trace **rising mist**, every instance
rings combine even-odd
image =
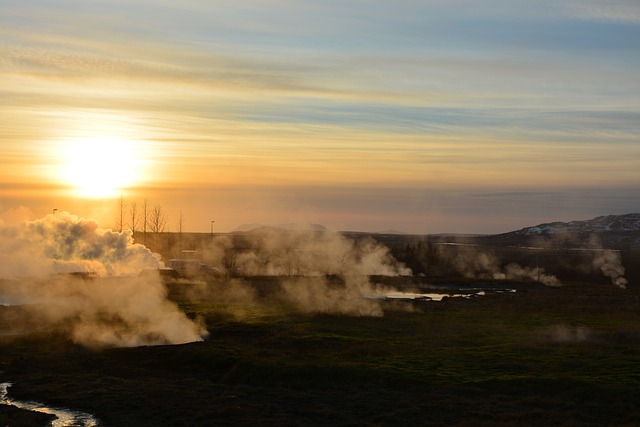
[[[202,248],[202,256],[214,264],[223,266],[229,276],[229,268],[242,267],[242,274],[250,276],[266,276],[277,279],[278,285],[275,298],[303,312],[340,314],[354,316],[383,316],[380,299],[370,298],[393,290],[373,282],[371,278],[377,276],[410,276],[412,271],[392,256],[387,247],[371,239],[352,240],[339,233],[326,231],[292,230],[273,229],[254,234],[249,242],[234,242],[234,236],[217,236],[213,245]],[[255,290],[240,279],[232,279],[224,289],[209,292],[203,287],[197,296],[217,300],[240,299],[251,300],[255,295]]]
[[[133,243],[131,232],[116,232],[101,228],[96,221],[77,217],[66,212],[57,212],[38,220],[0,229],[0,251],[3,261],[0,267],[0,303],[20,305],[24,314],[22,332],[47,332],[64,334],[77,343],[93,347],[110,346],[129,346],[183,343],[202,340],[206,332],[199,324],[188,319],[166,296],[167,291],[158,276],[140,277],[139,273],[144,269],[157,269],[161,264],[160,258],[144,246]]]

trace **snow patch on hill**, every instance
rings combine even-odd
[[[546,223],[524,228],[515,232],[521,235],[557,234],[555,233],[597,233],[610,232],[615,233],[632,232],[636,232],[640,231],[640,213],[630,213],[632,214],[602,216],[587,220],[581,221],[559,222]]]

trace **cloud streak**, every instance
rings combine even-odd
[[[250,1],[241,3],[144,1],[131,5],[120,2],[23,2],[8,0],[0,17],[0,95],[4,101],[0,109],[0,159],[8,166],[0,172],[0,181],[20,187],[26,181],[55,182],[56,161],[48,147],[66,143],[82,130],[94,137],[133,120],[136,124],[135,138],[148,146],[150,188],[173,188],[296,184],[300,186],[362,185],[367,187],[440,188],[447,186],[464,190],[481,182],[488,188],[510,183],[519,188],[543,190],[560,181],[579,189],[602,185],[612,188],[630,187],[637,182],[640,168],[637,144],[639,87],[636,5],[631,1],[535,2],[492,0],[479,7],[469,0],[441,1],[362,2]],[[101,123],[102,116],[123,117]]]
[[[637,1],[629,0],[617,0],[607,1],[595,0],[579,1],[573,0],[568,2],[568,8],[571,15],[584,19],[605,22],[618,22],[632,24],[640,24],[640,6]]]

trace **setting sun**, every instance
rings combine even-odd
[[[503,233],[537,223],[636,211],[640,201],[640,72],[640,0],[547,0],[548,7],[532,7],[531,2],[487,0],[490,6],[474,7],[472,1],[366,1],[331,2],[252,0],[244,2],[144,1],[144,8],[123,8],[116,2],[45,2],[8,1],[0,14],[0,221],[3,210],[28,208],[39,215],[56,207],[111,223],[121,195],[128,203],[162,205],[171,221],[167,227],[209,232],[213,218],[218,232],[231,231],[244,224],[309,222],[337,230],[424,233]]]
[[[134,142],[120,139],[102,138],[86,138],[68,142],[64,147],[61,154],[63,158],[63,174],[65,182],[75,188],[80,196],[92,198],[98,198],[113,197],[126,188],[134,185],[140,181],[140,167],[141,161],[137,152]]]

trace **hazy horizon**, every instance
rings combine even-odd
[[[208,232],[213,221],[218,232],[228,232],[243,224],[318,223],[334,230],[375,232],[393,230],[415,234],[458,233],[497,234],[547,222],[581,220],[603,215],[637,212],[640,205],[640,9],[640,3],[627,0],[489,1],[480,4],[471,1],[323,2],[276,0],[238,2],[142,0],[133,4],[119,0],[87,2],[7,0],[0,7],[0,163],[0,225],[41,218],[55,209],[98,220],[103,227],[114,227],[120,197],[130,205],[162,206],[167,218],[167,231],[182,231]]]

